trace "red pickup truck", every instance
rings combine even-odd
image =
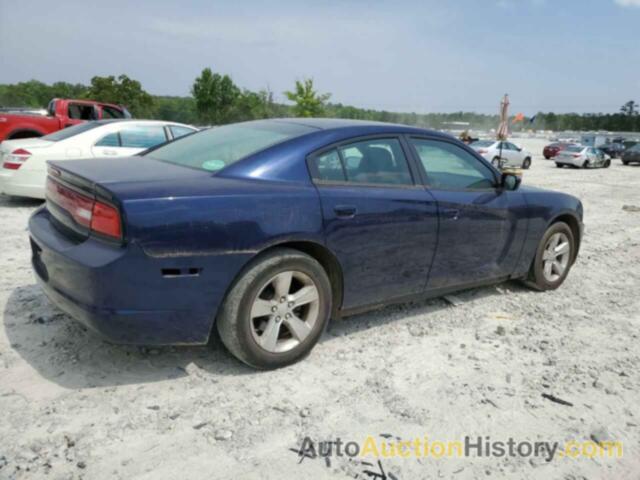
[[[35,137],[39,137],[85,121],[115,118],[131,118],[130,113],[122,106],[86,100],[52,99],[48,106],[46,115],[35,113],[4,113],[0,112],[0,141],[7,139],[17,139]]]

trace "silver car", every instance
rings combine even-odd
[[[603,152],[603,151],[593,147],[578,145],[574,145],[566,148],[558,153],[554,159],[556,166],[560,168],[565,166],[569,166],[579,168],[596,168],[594,167],[608,168],[611,163],[610,157]]]

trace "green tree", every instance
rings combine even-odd
[[[238,98],[241,94],[240,90],[228,75],[214,74],[210,68],[205,68],[199,77],[197,77],[192,87],[192,94],[195,100],[198,116],[201,122],[208,123],[216,125],[229,122],[232,117],[233,109]]]
[[[153,113],[154,101],[152,96],[142,89],[140,82],[129,78],[127,75],[123,74],[117,77],[111,76],[104,77],[94,76],[91,80],[91,84],[83,97],[92,100],[123,105],[131,112],[133,116],[140,118],[150,117]]]
[[[638,104],[633,100],[631,100],[627,102],[620,108],[620,112],[628,116],[634,116],[638,115]]]
[[[317,117],[324,114],[325,104],[331,95],[327,93],[321,94],[314,90],[313,79],[307,78],[302,81],[296,80],[294,91],[285,91],[284,93],[287,99],[295,103],[294,110],[295,115],[299,117]]]

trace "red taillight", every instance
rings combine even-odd
[[[5,159],[3,163],[3,168],[8,169],[16,170],[20,168],[26,161],[31,155],[31,153],[25,149],[19,148],[10,153]]]
[[[485,149],[478,149],[478,153],[481,154],[485,154],[489,151]]]
[[[121,238],[121,222],[119,212],[116,208],[98,201],[96,201],[93,207],[91,222],[91,230],[115,238]]]
[[[84,227],[99,234],[118,239],[122,238],[121,220],[119,211],[114,207],[77,192],[48,177],[47,182],[46,195],[47,199],[67,211],[71,215],[75,222]]]

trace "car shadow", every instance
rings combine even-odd
[[[41,205],[45,200],[23,197],[19,197],[4,195],[0,194],[0,207],[32,208],[35,208]]]
[[[15,288],[8,298],[4,312],[4,326],[12,351],[20,356],[44,378],[65,388],[75,389],[105,387],[156,382],[194,375],[233,376],[255,374],[255,370],[242,364],[228,353],[215,332],[207,346],[143,347],[112,345],[65,314],[52,305],[36,284]],[[451,306],[442,297],[384,307],[370,312],[333,320],[320,342],[329,342],[336,338],[379,327],[409,316],[413,317],[436,312]],[[492,286],[465,291],[455,295],[462,301],[471,301],[498,294],[496,287]],[[518,291],[519,284],[509,283],[509,289]]]

